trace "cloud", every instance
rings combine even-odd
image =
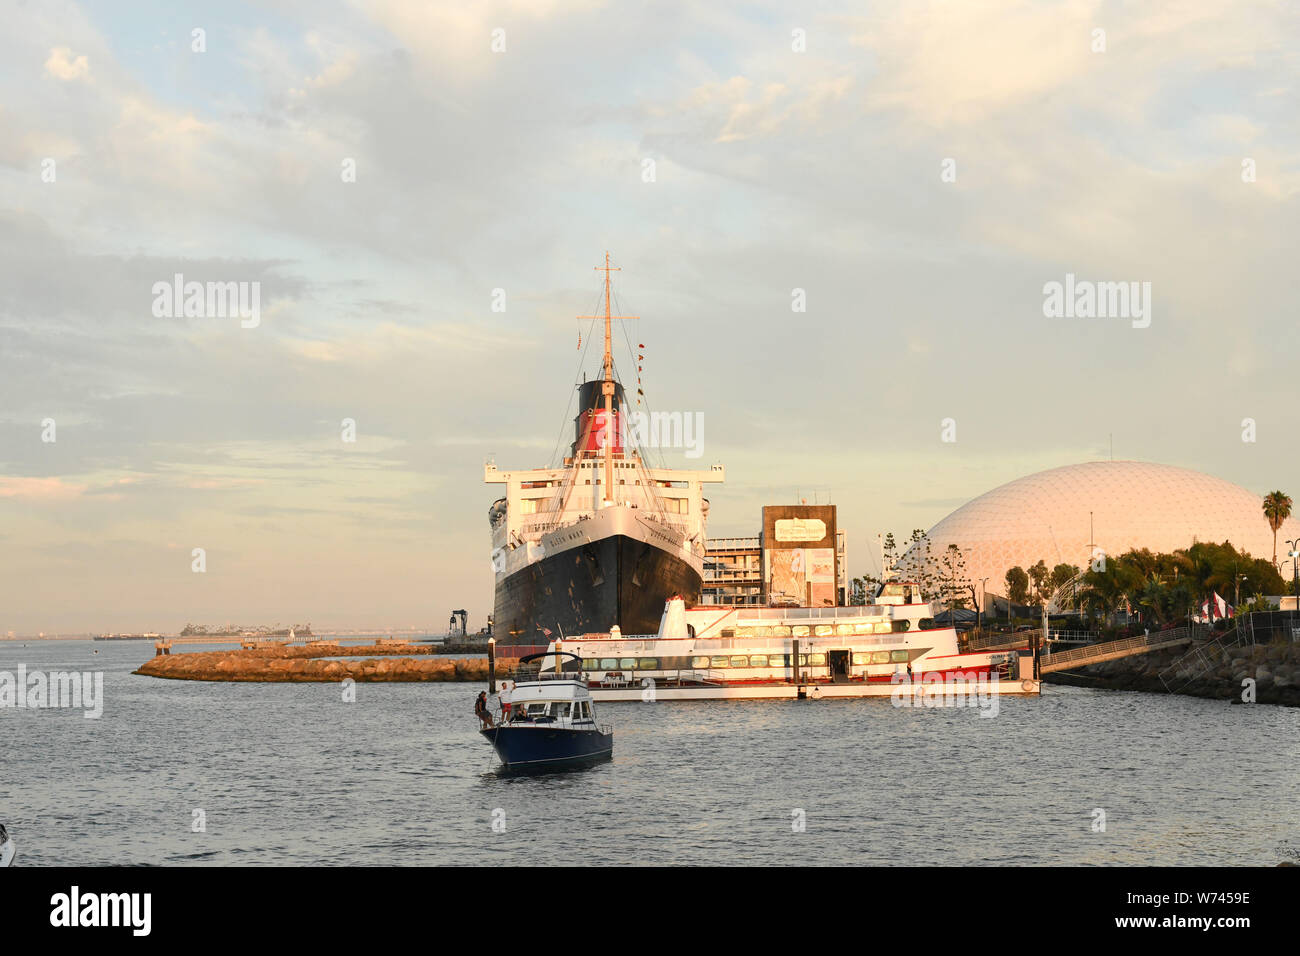
[[[85,78],[89,76],[89,62],[86,55],[74,55],[69,48],[60,46],[51,50],[49,57],[44,64],[46,72],[60,80],[69,81]]]
[[[23,499],[38,501],[60,500],[80,496],[87,491],[87,485],[74,482],[69,482],[57,477],[43,478],[25,478],[0,476],[0,498]]]

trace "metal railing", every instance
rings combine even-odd
[[[1030,640],[1041,635],[1041,629],[1033,629],[1024,631],[995,634],[990,634],[970,639],[963,644],[968,651],[976,651],[992,647],[998,647],[1011,646],[1016,647],[1029,645]]]
[[[874,617],[886,620],[890,607],[908,607],[909,605],[867,605],[852,607],[833,607],[811,608],[796,607],[746,608],[737,612],[737,626],[745,626],[756,621],[813,620],[835,620],[841,618],[863,618]],[[914,607],[920,607],[923,605],[910,605]]]
[[[1170,630],[1114,641],[1100,643],[1053,653],[1045,653],[1042,657],[1042,663],[1058,665],[1075,661],[1083,661],[1120,651],[1160,646],[1192,639],[1193,635],[1188,628],[1177,628]]]
[[[1278,634],[1289,640],[1300,640],[1300,618],[1290,612],[1255,612],[1237,620],[1237,626],[1214,639],[1194,647],[1162,671],[1159,675],[1168,693],[1175,693],[1229,659],[1231,648],[1252,646],[1270,641]]]

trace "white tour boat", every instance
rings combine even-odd
[[[935,697],[939,695],[1039,695],[1042,684],[1034,672],[1033,655],[1025,650],[989,650],[961,653],[955,628],[921,628],[933,618],[933,606],[922,598],[919,585],[888,581],[868,606],[812,608],[705,606],[687,609],[680,597],[668,600],[656,635],[586,634],[552,642],[550,650],[570,652],[582,661],[565,667],[586,683],[595,701],[864,697]]]

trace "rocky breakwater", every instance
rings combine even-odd
[[[350,678],[357,682],[485,682],[487,678],[487,658],[452,659],[432,657],[437,649],[418,645],[349,646],[308,646],[296,645],[239,650],[173,654],[154,657],[135,671],[138,675],[181,680],[248,682],[338,682]],[[497,677],[506,676],[512,668],[510,661],[497,661]],[[347,660],[325,659],[339,657],[356,658]]]
[[[1240,701],[1245,690],[1243,683],[1247,678],[1254,679],[1255,702],[1300,707],[1300,643],[1276,643],[1244,645],[1215,650],[1206,654],[1212,665],[1190,681],[1166,673],[1175,693],[1205,698]],[[1044,679],[1049,683],[1162,693],[1168,692],[1160,675],[1188,652],[1188,648],[1177,648],[1091,665],[1074,670],[1050,674]]]

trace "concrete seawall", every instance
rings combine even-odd
[[[1177,689],[1178,694],[1218,700],[1241,700],[1244,678],[1254,678],[1256,702],[1286,706],[1300,706],[1300,643],[1273,643],[1228,648],[1226,659],[1194,680]],[[1048,674],[1044,679],[1046,683],[1159,693],[1168,693],[1159,673],[1186,653],[1187,647],[1164,651],[1091,665],[1074,670]]]
[[[178,680],[245,682],[339,682],[348,678],[358,682],[487,682],[487,658],[453,659],[431,657],[434,649],[415,645],[353,646],[353,647],[319,646],[315,647],[294,646],[165,655],[155,656],[133,672],[139,675]],[[497,661],[497,676],[508,676],[514,669],[509,661]],[[322,657],[352,657],[356,660],[321,660]]]

